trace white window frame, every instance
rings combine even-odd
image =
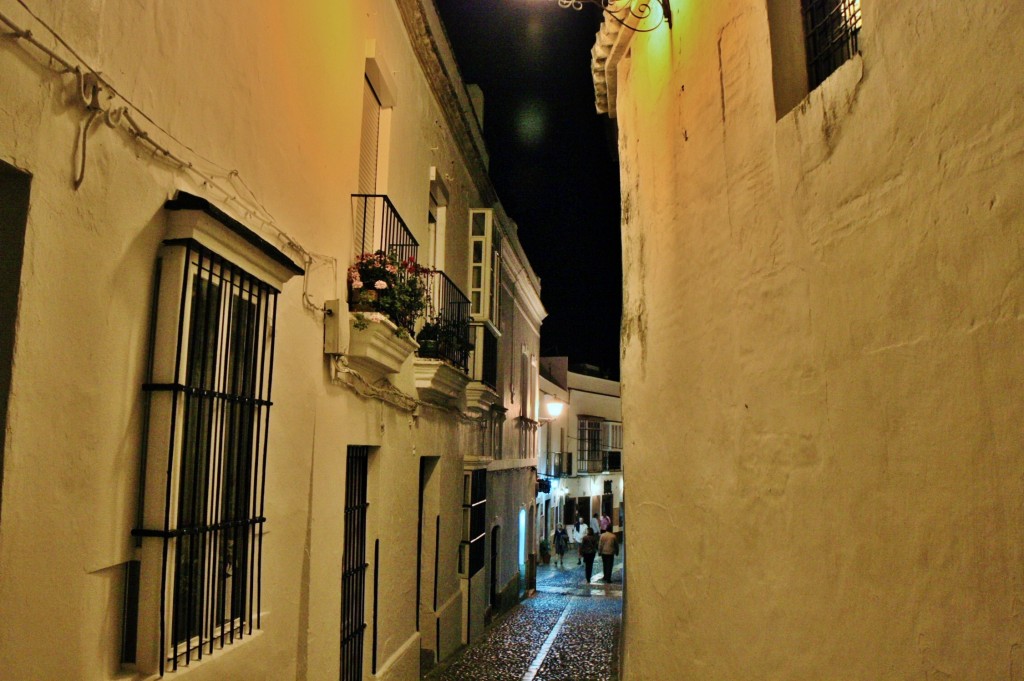
[[[159,257],[150,376],[146,388],[148,409],[140,527],[134,530],[140,569],[135,666],[140,673],[163,674],[210,654],[259,628],[259,555],[242,557],[227,549],[245,532],[254,552],[262,540],[262,486],[244,499],[245,519],[224,512],[228,496],[219,496],[226,488],[238,493],[264,472],[270,383],[251,398],[232,397],[237,386],[225,385],[222,378],[253,370],[252,381],[270,381],[277,296],[285,282],[303,269],[257,234],[199,197],[181,193],[167,208],[167,236]],[[233,568],[243,561],[253,585],[243,598],[251,598],[244,619],[214,616],[218,602],[206,584],[201,587],[204,621],[210,616],[210,626],[186,640],[174,641],[174,605],[178,549],[188,537],[198,537],[195,529],[179,527],[183,452],[187,436],[195,437],[190,451],[201,451],[194,472],[223,474],[222,483],[208,481],[189,512],[201,514],[189,522],[205,537],[219,536],[219,548],[202,547],[201,559],[229,604],[232,598],[227,591],[233,583]],[[213,279],[221,304],[210,308],[209,324],[225,351],[203,365],[213,367],[208,389],[190,386],[189,363],[194,285],[200,267],[207,282]],[[237,359],[237,339],[228,336],[239,320],[254,334],[242,336],[250,343],[252,365]],[[232,306],[240,301],[265,305],[251,320]],[[245,475],[245,485],[225,487],[223,481]],[[197,431],[188,429],[196,414],[207,423]],[[245,463],[235,476],[224,472],[241,461]],[[196,407],[197,401],[208,400],[208,407]]]

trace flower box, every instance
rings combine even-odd
[[[378,375],[398,372],[408,357],[414,352],[418,345],[408,334],[399,331],[398,327],[382,313],[353,313],[350,318],[350,338],[348,351],[346,355],[349,366],[361,372]]]
[[[469,381],[469,377],[465,373],[438,359],[418,357],[414,360],[415,374],[415,382],[419,397],[423,400],[446,406],[457,406]]]

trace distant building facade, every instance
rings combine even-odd
[[[989,679],[1024,670],[1024,617],[1010,604],[1024,602],[1022,401],[1024,328],[1021,235],[1024,231],[1024,110],[1019,106],[1024,18],[1019,6],[995,1],[924,3],[901,0],[732,0],[672,4],[672,23],[638,34],[607,17],[593,51],[598,105],[618,121],[624,243],[623,418],[629,425],[630,505],[624,624],[624,679]]]
[[[525,591],[532,561],[535,502],[540,285],[489,180],[480,126],[481,98],[464,87],[433,3],[411,0],[328,3],[70,3],[31,1],[0,8],[6,38],[0,48],[0,414],[0,676],[15,679],[411,679],[481,633],[486,620]]]
[[[550,539],[558,524],[571,525],[578,517],[588,524],[595,514],[608,516],[617,532],[624,528],[623,460],[624,442],[618,381],[602,377],[597,367],[575,366],[570,370],[567,357],[543,357],[541,361],[541,389],[542,411],[545,404],[556,402],[564,405],[560,413],[543,421],[540,433],[539,477],[548,481],[548,491],[538,494],[538,537]]]

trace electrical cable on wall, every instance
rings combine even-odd
[[[302,301],[305,308],[323,313],[324,308],[313,301],[308,291],[308,270],[314,262],[328,263],[333,267],[337,287],[337,261],[334,257],[310,252],[278,225],[273,216],[241,176],[237,169],[230,169],[208,158],[172,134],[122,93],[106,78],[89,64],[66,40],[31,9],[24,0],[17,0],[18,4],[79,62],[77,66],[36,38],[30,30],[24,29],[1,12],[0,21],[11,30],[6,36],[27,42],[45,54],[49,60],[48,67],[57,71],[58,75],[75,74],[79,100],[89,114],[81,129],[75,152],[77,157],[73,188],[78,190],[86,178],[88,137],[93,124],[102,114],[108,127],[124,131],[137,143],[150,151],[154,158],[192,176],[201,185],[220,194],[223,201],[236,204],[247,219],[258,221],[263,228],[275,233],[282,244],[300,255],[305,266]],[[167,138],[210,168],[204,169],[183,157],[155,139],[136,119],[133,112],[146,121]],[[124,103],[120,106],[113,106],[115,98]]]

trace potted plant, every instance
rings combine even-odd
[[[416,336],[416,339],[420,346],[418,353],[419,356],[425,358],[439,358],[439,338],[441,326],[441,322],[435,318],[427,321]]]
[[[373,253],[363,253],[348,270],[350,309],[355,312],[378,312],[388,317],[398,328],[398,334],[411,335],[415,321],[428,306],[428,280],[433,270],[421,266],[411,257],[400,261],[394,253],[377,251]]]
[[[550,563],[551,557],[550,548],[550,544],[547,539],[540,540],[539,547],[540,555],[542,563],[546,565]]]

